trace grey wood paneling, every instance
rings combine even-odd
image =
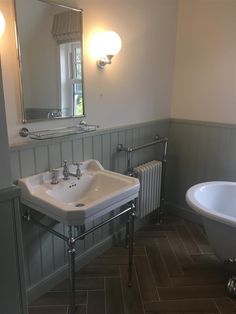
[[[59,143],[53,143],[50,145],[48,145],[49,153],[49,168],[48,170],[59,167],[63,166],[62,165],[61,148]]]
[[[62,166],[62,161],[65,159],[71,162],[81,161],[93,158],[99,160],[105,168],[117,171],[123,173],[126,171],[127,163],[126,153],[117,153],[116,148],[118,143],[132,146],[151,141],[155,138],[156,132],[163,136],[167,136],[168,130],[168,121],[155,121],[149,123],[91,133],[81,135],[77,135],[37,142],[31,142],[22,146],[13,147],[11,150],[11,161],[13,177],[16,181],[19,177],[30,175]],[[61,240],[42,230],[37,227],[24,222],[23,225],[23,231],[25,255],[25,263],[27,286],[29,290],[33,289],[37,289],[37,285],[41,285],[52,273],[56,272],[66,264],[67,260],[67,251],[66,244]],[[77,243],[78,255],[83,254],[92,247],[111,235],[116,230],[120,228],[120,220],[105,226],[85,238],[86,239]],[[153,148],[137,151],[134,155],[134,165],[140,164],[151,159],[160,158],[161,149]],[[58,223],[50,224],[57,231],[67,234],[67,226]],[[86,226],[88,228],[108,218],[111,214],[105,216]]]
[[[20,167],[22,176],[24,177],[32,175],[35,173],[35,158],[34,149],[26,149],[21,151],[20,152]]]
[[[85,160],[92,159],[93,157],[93,144],[92,137],[85,137],[83,140],[83,160]]]
[[[111,159],[110,144],[111,138],[110,134],[104,134],[102,137],[102,164],[105,169],[111,170]]]
[[[230,135],[229,143],[229,147],[227,151],[226,149],[226,158],[225,162],[227,163],[228,167],[226,167],[226,171],[228,179],[231,181],[236,181],[236,168],[235,164],[236,154],[236,129],[232,129]]]
[[[23,269],[22,239],[19,209],[19,200],[20,192],[17,188],[12,186],[11,188],[0,190],[0,238],[1,248],[0,259],[1,263],[0,274],[0,313],[5,314],[26,314],[27,312],[26,304],[25,283]]]
[[[140,135],[140,128],[135,128],[133,131],[133,144],[134,146],[138,146],[140,143],[141,136]],[[137,150],[136,154],[133,155],[133,161],[132,159],[133,164],[133,168],[134,167],[138,165],[141,164],[140,156],[140,152],[138,151]]]
[[[125,152],[121,152],[119,153],[118,166],[118,171],[122,173],[126,173],[125,172],[127,169],[127,163],[126,154]],[[126,145],[125,138],[125,131],[119,131],[118,136],[118,140],[120,145],[121,144]]]
[[[47,171],[49,168],[49,154],[48,147],[46,146],[38,146],[40,147],[35,147],[35,168],[36,166],[35,172],[38,173]]]
[[[186,203],[185,198],[186,191],[193,185],[201,182],[219,180],[226,180],[235,181],[236,175],[235,161],[236,147],[236,129],[234,125],[225,125],[213,123],[205,123],[194,121],[174,120],[170,122],[169,137],[169,150],[167,168],[166,186],[167,200],[167,204],[174,209],[175,213],[180,214],[187,211],[193,213]]]
[[[71,140],[70,141],[62,142],[61,145],[61,157],[62,161],[65,160],[70,161],[68,162],[72,162],[73,160],[73,144]]]
[[[10,157],[11,170],[12,176],[12,180],[14,184],[17,180],[17,179],[22,177],[21,171],[20,168],[20,163],[19,152],[17,151],[13,151],[15,152],[11,152]]]
[[[54,272],[57,268],[58,269],[64,265],[66,261],[66,251],[65,242],[61,239],[55,236],[53,236],[53,245],[52,243],[53,251],[53,260]],[[56,224],[53,229],[56,231],[62,233],[60,234],[64,234],[64,225],[62,224]]]
[[[93,154],[94,159],[95,159],[102,163],[102,140],[101,136],[94,136],[93,139],[93,144],[94,156]]]
[[[111,169],[114,171],[119,171],[118,165],[119,155],[117,152],[118,139],[118,133],[116,132],[112,132],[110,136],[110,155]]]
[[[83,144],[82,139],[78,139],[74,140],[72,144],[73,146],[73,162],[79,162],[84,160],[83,151]]]

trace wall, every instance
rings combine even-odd
[[[176,61],[173,96],[171,112],[171,117],[175,118],[226,123],[236,123],[236,108],[235,104],[236,94],[236,65],[235,61],[236,49],[235,33],[236,23],[236,1],[232,0],[180,0],[178,10]]]
[[[24,280],[23,265],[21,233],[19,206],[19,200],[20,192],[19,188],[12,186],[12,182],[10,165],[8,141],[6,122],[5,108],[1,69],[1,57],[0,60],[0,132],[1,136],[0,147],[0,199],[0,244],[2,251],[0,257],[0,313],[9,314],[13,313],[18,314],[22,314],[26,313],[26,301]]]
[[[85,91],[86,113],[88,122],[98,124],[103,128],[137,123],[170,117],[171,94],[173,77],[175,47],[177,0],[151,0],[147,1],[143,0],[89,0],[79,0],[79,4],[84,10],[84,30],[85,52],[84,56],[85,70]],[[19,142],[18,130],[22,128],[17,66],[17,56],[15,48],[13,7],[12,0],[2,0],[2,10],[5,15],[7,24],[2,54],[3,58],[3,74],[6,103],[7,123],[10,142]],[[104,71],[100,71],[96,68],[95,61],[91,59],[88,53],[88,45],[91,34],[97,27],[118,31],[122,39],[123,46],[119,55],[115,57],[112,65],[107,67]],[[60,122],[36,123],[27,125],[31,130],[43,128],[45,129],[67,125],[72,125],[78,121],[68,119]]]
[[[0,181],[0,189],[6,188],[10,186],[11,186],[12,182],[11,177],[11,172],[9,158],[9,152],[8,141],[7,130],[6,119],[5,110],[4,97],[2,81],[2,76],[0,75],[0,132],[1,136],[0,147],[1,152],[0,157],[0,174],[1,172]],[[0,59],[0,72],[1,74],[1,57]]]
[[[235,181],[236,175],[235,159],[236,153],[236,125],[183,120],[172,120],[169,133],[169,148],[167,174],[167,184],[166,188],[167,194],[167,206],[170,211],[174,213],[194,220],[201,221],[198,216],[194,215],[192,210],[187,205],[185,199],[185,192],[193,185],[201,182],[212,181]]]
[[[0,279],[1,277],[0,286],[0,313],[5,314],[26,314],[27,312],[25,280],[24,280],[23,257],[21,225],[21,219],[19,207],[19,203],[20,189],[16,187],[5,188],[0,190],[0,243],[2,251],[0,255]]]
[[[176,60],[171,117],[178,120],[172,119],[169,136],[170,137],[167,182],[167,193],[168,207],[178,214],[182,214],[193,219],[193,213],[185,203],[185,193],[191,185],[201,182],[213,180],[226,180],[235,181],[236,176],[235,169],[236,144],[235,137],[236,109],[235,103],[236,95],[236,65],[235,61],[236,51],[235,31],[236,25],[236,2],[232,0],[180,0],[178,10],[176,53]]]

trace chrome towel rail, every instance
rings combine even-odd
[[[132,153],[135,151],[149,147],[157,144],[164,143],[164,145],[162,161],[163,162],[165,163],[167,158],[168,139],[167,137],[160,137],[157,135],[154,141],[144,144],[138,146],[130,147],[126,147],[122,145],[124,144],[118,144],[117,146],[117,150],[118,152],[122,152],[123,151],[127,153],[127,174],[131,176],[133,175],[133,169],[131,165],[132,161]]]
[[[162,169],[161,198],[160,210],[158,216],[158,223],[161,223],[164,210],[164,202],[165,204],[164,195],[164,182],[166,170],[167,155],[168,143],[168,138],[166,137],[159,137],[157,134],[154,141],[144,144],[132,147],[126,147],[122,145],[124,144],[118,144],[117,147],[117,152],[122,152],[122,151],[127,153],[127,175],[132,176],[134,175],[134,171],[132,165],[132,153],[138,150],[146,148],[155,145],[160,144],[164,144],[163,150],[162,161],[163,165]]]
[[[168,138],[166,137],[158,137],[157,135],[156,140],[153,141],[145,144],[133,147],[124,147],[123,144],[119,144],[117,145],[117,149],[118,153],[120,151],[131,152],[148,147],[154,145],[165,142],[167,143],[168,142]]]

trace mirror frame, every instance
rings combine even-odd
[[[42,122],[53,121],[65,119],[80,118],[86,117],[85,112],[85,107],[84,84],[84,73],[83,42],[83,15],[81,15],[81,35],[82,39],[81,44],[81,53],[82,65],[81,69],[82,79],[82,83],[83,105],[83,113],[82,115],[74,116],[58,117],[41,119],[29,119],[27,120],[25,116],[24,100],[23,83],[22,75],[23,69],[21,59],[21,42],[19,36],[16,5],[16,0],[14,0],[15,30],[16,43],[18,63],[19,83],[20,92],[21,112],[21,121],[24,125],[25,123]],[[49,5],[56,6],[63,8],[72,10],[83,13],[83,9],[78,8],[71,6],[62,4],[52,0],[34,0],[32,1],[37,1],[45,3]]]

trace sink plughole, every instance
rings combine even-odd
[[[138,179],[130,177],[111,171],[105,170],[99,162],[95,160],[88,160],[83,162],[81,167],[82,171],[82,175],[80,179],[71,176],[69,180],[63,180],[62,168],[59,168],[59,184],[51,184],[51,176],[50,172],[46,172],[32,176],[20,179],[18,183],[22,191],[21,202],[26,205],[58,221],[68,225],[74,225],[83,224],[95,219],[134,199],[138,196],[139,188],[139,183]],[[70,165],[70,172],[75,172],[75,167]]]

